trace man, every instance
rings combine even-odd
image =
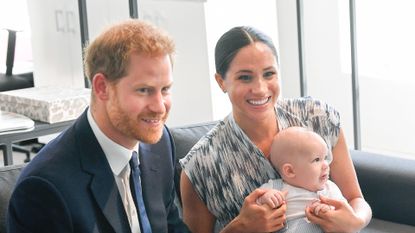
[[[187,232],[187,228],[180,219],[174,202],[175,194],[173,175],[174,160],[170,135],[164,125],[171,105],[170,90],[172,83],[172,56],[174,52],[174,44],[171,38],[150,24],[137,20],[129,20],[109,28],[95,39],[85,50],[85,69],[92,86],[91,105],[76,121],[71,127],[47,145],[22,172],[11,198],[8,213],[8,231],[13,233],[24,232],[134,232],[152,233],[171,232]],[[138,167],[129,164],[132,155],[138,151],[141,174],[134,169]],[[144,201],[144,206],[139,204]]]

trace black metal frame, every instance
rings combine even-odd
[[[299,61],[299,65],[300,85],[300,92],[301,96],[307,96],[307,80],[305,70],[305,63],[304,42],[304,32],[303,27],[304,29],[303,18],[303,1],[301,0],[296,0],[297,26],[298,48]]]
[[[6,65],[6,75],[11,77],[14,64],[15,51],[16,43],[16,32],[15,30],[7,29],[8,33],[8,44],[7,48]]]
[[[353,109],[353,115],[354,137],[354,149],[361,150],[361,136],[360,115],[360,99],[359,90],[358,69],[357,54],[356,43],[357,45],[356,38],[356,27],[355,0],[349,0],[350,35],[351,49],[351,69],[352,87]]]
[[[129,0],[129,7],[130,17],[132,18],[136,18],[137,20],[138,16],[138,0]]]
[[[88,22],[87,11],[86,0],[78,0],[79,20],[80,24],[80,28],[82,52],[82,60],[84,60],[84,54],[83,50],[86,46],[89,40],[89,33]],[[90,84],[88,79],[85,75],[84,78],[84,83],[86,88],[90,88]]]

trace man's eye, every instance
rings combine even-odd
[[[162,93],[167,94],[169,94],[171,89],[171,87],[165,87],[163,88],[162,89]]]
[[[263,76],[267,78],[269,78],[273,77],[276,73],[275,71],[268,71],[264,73]]]

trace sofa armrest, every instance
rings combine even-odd
[[[13,165],[2,167],[0,167],[0,232],[6,232],[6,217],[9,201],[16,182],[19,176],[22,169],[26,164],[21,164],[17,165]]]
[[[415,160],[401,158],[388,156],[367,152],[352,150],[351,154],[362,191],[365,198],[371,207],[373,212],[373,217],[384,220],[399,223],[411,225],[415,226],[415,164]]]

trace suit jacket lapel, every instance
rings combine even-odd
[[[153,232],[168,232],[168,216],[170,212],[169,204],[174,200],[170,198],[173,185],[173,178],[172,147],[172,142],[167,129],[165,129],[162,137],[158,143],[150,145],[151,144],[140,143],[139,153],[140,155],[140,168],[142,172],[141,179],[143,190],[143,197],[149,219],[152,226]]]
[[[126,233],[130,233],[131,231],[121,198],[110,167],[107,161],[106,157],[93,132],[87,120],[86,111],[85,111],[81,118],[77,127],[78,136],[80,144],[81,160],[81,165],[84,170],[92,175],[92,180],[90,185],[90,189],[100,209],[110,224],[113,228],[115,232]]]
[[[146,176],[150,171],[155,172],[159,171],[160,160],[168,160],[168,159],[172,160],[173,159],[167,156],[172,154],[172,143],[170,140],[170,134],[165,126],[163,130],[163,135],[158,143],[154,144],[150,144],[142,143],[139,144],[140,164],[141,164],[140,168],[144,174],[141,175]]]

